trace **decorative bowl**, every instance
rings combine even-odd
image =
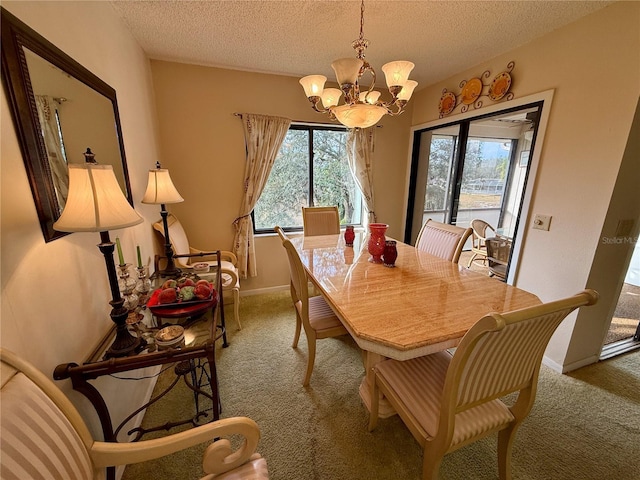
[[[199,273],[205,273],[209,272],[210,268],[209,264],[205,262],[200,262],[192,265],[194,272]]]

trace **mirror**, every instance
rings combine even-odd
[[[111,165],[125,195],[133,206],[120,124],[115,90],[3,8],[1,14],[2,80],[11,110],[42,231],[46,242],[69,234],[52,229],[65,204],[68,182],[67,163],[84,163],[87,157],[85,153],[89,147],[98,163]]]

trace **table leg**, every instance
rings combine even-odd
[[[366,373],[359,388],[359,394],[367,410],[371,411],[371,401],[373,386],[375,375],[373,369],[374,365],[386,359],[386,357],[369,351],[365,351],[364,354],[365,371]],[[381,396],[379,402],[379,418],[387,418],[396,414],[395,410],[384,397]]]

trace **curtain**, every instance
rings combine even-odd
[[[347,153],[350,170],[362,194],[368,214],[368,223],[374,223],[378,220],[375,213],[374,200],[373,183],[372,160],[374,149],[374,139],[375,127],[365,129],[350,129],[347,138]]]
[[[243,185],[243,196],[239,216],[234,221],[235,232],[234,243],[234,252],[238,258],[238,268],[241,278],[253,277],[257,276],[257,271],[253,227],[250,215],[261,194],[269,176],[271,169],[291,123],[290,119],[280,117],[252,114],[242,114],[243,125],[246,148],[246,161]]]
[[[54,100],[51,96],[35,95],[36,104],[38,115],[51,173],[59,208],[62,210],[65,205],[68,193],[68,170],[66,157],[62,145],[61,136],[56,118]]]

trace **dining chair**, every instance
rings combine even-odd
[[[240,289],[239,275],[237,267],[237,257],[233,252],[221,250],[221,258],[222,285],[223,293],[230,290],[233,296],[234,317],[240,331],[242,328],[239,317]],[[176,216],[169,212],[167,219],[170,240],[173,250],[176,255],[185,254],[196,254],[206,252],[191,246],[185,231],[181,223]],[[193,266],[198,263],[207,263],[211,266],[216,266],[216,260],[207,260],[207,257],[174,257],[175,262],[177,267],[189,271],[193,270]],[[164,241],[164,226],[162,221],[158,221],[153,224],[154,230],[158,232]],[[198,273],[199,276],[207,276],[206,273]]]
[[[466,267],[469,268],[476,258],[480,257],[485,264],[486,262],[487,251],[485,243],[487,238],[495,236],[495,229],[490,224],[483,220],[479,219],[475,219],[471,221],[472,235],[471,234],[472,242],[472,246],[471,250],[472,254]]]
[[[454,263],[458,263],[462,250],[467,239],[472,233],[472,229],[438,222],[428,219],[422,227],[416,240],[415,248],[431,254]]]
[[[495,276],[506,282],[508,266],[512,245],[512,240],[505,237],[493,237],[486,239],[485,243],[487,250],[487,264],[489,272],[489,276]]]
[[[313,370],[316,352],[316,341],[321,339],[335,337],[348,334],[348,332],[322,295],[309,296],[309,280],[299,255],[294,246],[280,227],[276,225],[275,229],[282,240],[282,244],[286,251],[288,257],[290,273],[290,288],[292,300],[296,311],[296,330],[292,347],[297,348],[302,326],[304,329],[308,346],[308,357],[307,368],[303,382],[303,386],[308,386]]]
[[[304,236],[311,236],[335,234],[340,233],[340,220],[337,206],[321,206],[317,207],[302,207],[303,223],[303,230]]]
[[[0,349],[1,374],[0,404],[0,477],[25,480],[39,478],[78,480],[104,479],[106,467],[143,462],[165,456],[199,444],[214,441],[204,450],[203,469],[207,475],[201,480],[268,480],[266,460],[255,452],[260,436],[259,426],[247,417],[233,417],[201,425],[181,432],[150,440],[124,443],[113,443],[94,440],[84,420],[66,395],[43,373],[11,351]],[[238,437],[245,439],[237,443]],[[229,439],[233,439],[233,449]]]
[[[542,357],[552,335],[561,322],[573,311],[581,306],[596,304],[599,294],[593,290],[585,290],[572,297],[506,313],[489,313],[476,322],[464,336],[454,353],[444,351],[404,361],[389,359],[375,365],[369,429],[373,430],[377,424],[380,391],[390,403],[423,449],[423,480],[435,480],[444,455],[498,431],[498,467],[500,480],[510,480],[511,455],[516,432],[529,413],[534,403]],[[517,391],[517,397],[513,402],[505,403],[500,398]]]

